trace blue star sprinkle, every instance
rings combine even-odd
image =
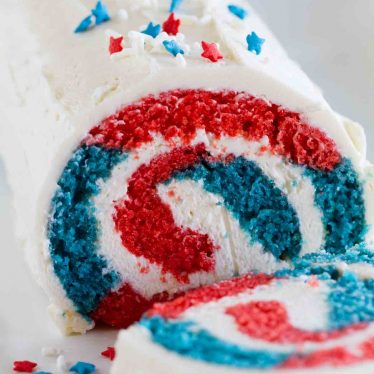
[[[92,14],[95,18],[95,21],[96,25],[99,25],[110,20],[111,19],[108,13],[107,8],[106,6],[102,4],[101,0],[99,0],[97,3],[95,8],[93,9],[92,10]]]
[[[74,32],[77,33],[81,33],[87,31],[90,26],[91,26],[92,22],[92,17],[91,15],[83,19],[77,27]]]
[[[174,12],[179,6],[182,2],[184,0],[171,0],[171,4],[169,10],[170,12]]]
[[[228,10],[233,14],[242,20],[246,18],[248,14],[246,10],[244,8],[231,4],[229,5],[228,6]]]
[[[99,0],[96,5],[94,9],[93,8],[91,12],[92,14],[83,19],[79,25],[77,27],[74,32],[76,33],[80,33],[84,32],[88,30],[92,24],[92,16],[95,17],[95,25],[99,25],[110,20],[111,19],[108,13],[107,8],[106,6],[102,4],[101,0]]]
[[[162,42],[166,50],[175,57],[179,54],[184,54],[184,50],[173,40],[166,40]]]
[[[79,374],[89,374],[93,373],[96,369],[95,365],[94,365],[90,363],[82,362],[78,362],[68,370],[70,371],[68,372],[73,372]]]
[[[247,36],[246,40],[248,44],[248,51],[256,53],[258,55],[261,53],[263,44],[264,44],[265,40],[265,39],[260,38],[255,32],[253,32]]]
[[[141,32],[154,38],[155,38],[160,34],[161,30],[161,26],[160,24],[154,25],[151,21],[146,28],[145,30],[141,31]]]

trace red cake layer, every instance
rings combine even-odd
[[[287,311],[283,305],[277,301],[255,301],[245,304],[240,304],[226,309],[226,313],[234,317],[240,331],[254,338],[274,343],[291,343],[295,344],[299,343],[312,342],[318,343],[341,337],[357,330],[364,329],[368,324],[358,324],[337,330],[317,332],[319,331],[306,331],[296,328],[290,323]]]
[[[214,252],[220,248],[216,247],[207,234],[203,234],[187,228],[182,228],[176,225],[172,212],[169,206],[162,201],[157,191],[157,185],[166,181],[177,171],[182,170],[197,163],[206,153],[204,145],[200,144],[195,147],[176,148],[169,153],[156,157],[147,165],[141,165],[130,179],[127,194],[127,200],[116,203],[116,211],[114,217],[116,231],[120,233],[124,248],[138,257],[144,257],[151,263],[159,264],[163,273],[170,273],[180,282],[188,282],[189,275],[201,271],[211,272],[215,267]]]
[[[167,301],[170,298],[167,292],[155,295],[149,300],[148,300],[138,293],[128,284],[124,284],[119,290],[110,292],[101,302],[97,309],[91,315],[92,319],[98,322],[102,322],[110,326],[121,328],[126,328],[136,321],[138,321],[144,312],[145,312],[155,303]]]
[[[233,296],[246,290],[255,289],[256,287],[269,284],[273,279],[273,277],[269,275],[263,274],[255,275],[251,274],[243,277],[225,281],[209,286],[191,291],[184,296],[177,298],[170,302],[163,304],[155,304],[147,314],[148,317],[159,315],[165,318],[174,319],[191,307],[213,301],[216,301],[224,297]]]
[[[116,114],[107,118],[98,126],[92,129],[88,137],[84,140],[84,144],[99,144],[112,148],[130,150],[152,141],[152,132],[159,133],[169,140],[177,136],[182,139],[188,144],[195,137],[197,129],[202,129],[218,138],[225,136],[241,136],[249,140],[258,141],[265,136],[269,138],[270,147],[273,152],[286,157],[297,163],[320,169],[330,170],[341,161],[341,157],[334,142],[330,139],[319,129],[306,124],[298,113],[291,112],[282,107],[252,96],[246,93],[239,93],[232,91],[215,92],[199,90],[177,90],[163,93],[158,96],[149,96],[132,105],[127,106]]]

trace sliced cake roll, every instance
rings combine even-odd
[[[246,1],[211,0],[207,1],[125,1],[87,2],[68,0],[26,0],[21,3],[9,1],[4,22],[18,22],[19,27],[4,44],[6,70],[2,71],[8,96],[1,126],[1,147],[14,193],[18,232],[32,268],[51,301],[51,313],[66,333],[83,332],[100,322],[123,328],[138,319],[154,302],[167,300],[190,289],[251,272],[270,273],[289,266],[303,255],[324,251],[334,256],[373,237],[374,204],[373,167],[367,162],[365,137],[359,125],[336,114],[325,101],[319,90],[287,55],[274,37]]]
[[[116,347],[116,358],[112,370],[112,374],[141,373],[190,374],[207,373],[275,373],[283,374],[334,373],[354,373],[371,374],[374,369],[374,278],[373,255],[371,251],[357,250],[336,259],[328,255],[306,255],[293,270],[281,271],[274,275],[261,274],[244,276],[192,291],[174,301],[156,305],[144,315],[140,323],[120,333]]]

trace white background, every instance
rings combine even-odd
[[[368,148],[370,160],[374,159],[374,0],[252,0],[252,4],[256,7],[291,55],[323,90],[328,100],[334,109],[364,125],[368,135]],[[0,161],[0,373],[10,373],[12,360],[33,359],[41,364],[40,369],[56,372],[54,360],[42,357],[40,351],[43,346],[63,347],[67,361],[85,360],[95,363],[100,367],[103,374],[108,372],[107,362],[100,356],[100,352],[108,345],[114,344],[115,331],[94,331],[83,337],[63,338],[54,327],[47,316],[46,309],[47,301],[42,293],[33,282],[23,261],[22,255],[15,246],[11,224],[10,194],[5,181],[4,172]]]

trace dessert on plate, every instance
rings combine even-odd
[[[4,98],[6,110],[0,123],[0,150],[7,168],[9,182],[13,190],[17,233],[33,272],[50,299],[50,313],[65,333],[84,333],[98,322],[117,327],[128,327],[156,302],[167,301],[191,289],[239,276],[244,280],[263,279],[267,282],[258,289],[275,297],[277,290],[305,289],[304,278],[293,277],[292,272],[299,258],[314,254],[341,256],[349,249],[373,239],[374,203],[374,168],[366,159],[366,139],[360,125],[334,112],[323,97],[320,91],[287,55],[276,39],[246,1],[202,0],[85,1],[43,0],[7,1],[9,15],[3,22],[17,22],[18,27],[0,47],[5,63],[0,70],[8,96]],[[273,357],[273,364],[293,364],[298,340],[291,338],[290,347]],[[314,292],[323,299],[336,280],[322,280]],[[288,323],[287,308],[275,300],[275,311]],[[290,271],[286,278],[268,278],[282,268]],[[311,328],[326,330],[329,321],[325,318],[326,326],[311,320]],[[150,311],[140,325],[152,330]],[[305,332],[310,326],[301,324],[292,329]],[[339,335],[347,327],[334,326]],[[174,323],[166,320],[167,330]],[[235,286],[240,280],[225,283]]]

